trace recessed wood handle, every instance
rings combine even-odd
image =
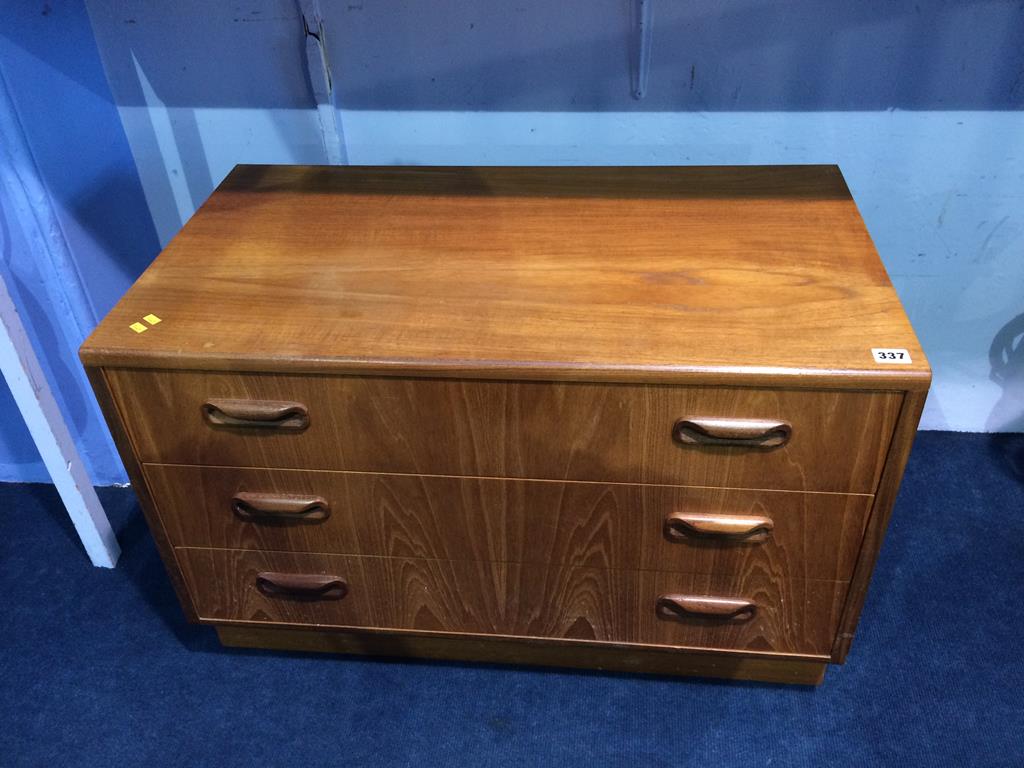
[[[669,594],[658,597],[656,604],[656,615],[661,620],[680,621],[689,618],[699,618],[741,622],[750,620],[756,614],[756,604],[746,599],[705,596],[696,596],[677,594]]]
[[[259,572],[256,577],[256,585],[260,592],[270,597],[306,600],[338,600],[344,598],[348,591],[348,584],[343,578],[331,575],[278,573],[274,572]]]
[[[234,514],[244,521],[262,523],[313,523],[325,520],[331,515],[328,503],[323,497],[282,494],[239,492],[232,499],[231,507]]]
[[[202,409],[205,420],[210,424],[216,426],[271,428],[283,430],[301,431],[309,426],[309,415],[306,407],[299,402],[237,399],[209,399],[203,404]]]
[[[669,541],[680,542],[696,538],[721,538],[733,541],[758,542],[767,539],[773,529],[773,520],[764,516],[747,516],[674,512],[665,519],[664,530],[665,536]]]
[[[792,431],[791,425],[784,421],[749,419],[733,419],[702,417],[688,417],[676,421],[673,430],[673,437],[676,442],[685,445],[720,446],[735,446],[757,448],[772,448],[784,445],[790,438]]]

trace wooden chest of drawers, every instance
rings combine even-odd
[[[236,168],[82,347],[81,354],[183,607],[190,619],[216,625],[224,644],[563,665],[813,683],[847,654],[930,380],[930,371],[837,167],[719,168],[338,168],[241,166]]]

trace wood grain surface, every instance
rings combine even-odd
[[[918,390],[928,387],[928,365],[837,167],[831,166],[690,168],[409,168],[240,166],[233,171],[108,316],[82,348],[83,361],[93,365],[242,370],[383,373],[472,377],[763,384],[791,379],[804,385]],[[914,362],[908,365],[879,365],[870,354],[876,347],[905,348]],[[151,313],[162,323],[138,334],[129,327]]]
[[[234,374],[111,369],[106,374],[124,411],[131,414],[128,426],[143,462],[344,470],[401,473],[659,483],[708,486],[873,493],[902,397],[897,393],[824,390],[769,390],[596,384]],[[681,445],[673,440],[673,426],[679,418],[695,416],[785,420],[793,426],[788,443],[776,448]],[[309,428],[300,432],[263,427],[233,428],[212,426],[203,417],[203,405],[211,398],[296,401],[308,408]]]
[[[825,659],[843,662],[850,645],[930,381],[930,370],[836,166],[703,168],[398,168],[238,166],[79,350],[186,615],[219,626],[225,643],[514,660],[819,683]],[[873,348],[906,349],[906,365],[876,363]]]
[[[679,675],[792,684],[817,685],[822,682],[827,665],[824,661],[793,655],[766,655],[697,651],[565,641],[452,636],[438,636],[356,630],[329,630],[289,629],[260,626],[221,625],[216,628],[220,641],[225,646],[243,648],[266,648],[291,651],[354,654],[375,657],[442,659],[513,665],[527,664],[603,670],[638,674]]]
[[[554,638],[699,648],[811,654],[829,653],[846,589],[845,583],[822,581],[776,582],[771,574],[754,568],[727,576],[711,576],[475,562],[184,548],[177,550],[201,619],[209,621],[236,621],[303,626],[367,627],[425,632]],[[693,619],[666,622],[655,615],[657,597],[668,592],[747,598],[758,605],[754,617],[747,621]],[[260,572],[330,575],[345,580],[347,595],[341,600],[292,599],[264,594],[257,587]]]
[[[204,547],[582,566],[611,569],[637,569],[706,574],[761,570],[780,580],[800,579],[849,580],[859,548],[871,496],[715,489],[572,482],[475,479],[444,477],[155,465],[146,465],[144,472],[171,539],[176,546]],[[773,522],[771,533],[763,540],[747,541],[718,536],[666,537],[665,522],[671,514],[762,515]],[[325,517],[284,522],[278,518],[241,519],[232,507],[237,494],[320,499],[330,513]]]
[[[927,394],[923,392],[908,392],[903,403],[878,492],[874,499],[864,538],[855,569],[833,650],[833,660],[838,663],[844,662],[849,652],[879,554],[895,503],[898,491],[917,431]]]
[[[183,579],[177,557],[152,498],[141,464],[126,427],[127,423],[112,393],[104,369],[86,367],[86,373],[131,483],[132,490],[136,494],[142,512],[177,598],[187,619],[192,622],[198,621],[194,604]]]

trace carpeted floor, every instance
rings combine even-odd
[[[438,663],[366,661],[352,658],[224,650],[209,629],[184,622],[130,490],[101,491],[125,552],[114,571],[90,568],[51,486],[0,484],[0,638],[0,766],[126,765],[215,766],[505,765],[611,766],[1023,766],[1024,756],[1024,437],[924,433],[919,435],[848,665],[830,669],[820,689]]]

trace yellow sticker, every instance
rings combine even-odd
[[[148,330],[147,326],[140,322],[133,322],[129,327],[137,333],[142,333]]]
[[[148,314],[142,318],[151,325],[154,326],[159,323],[162,322],[161,318],[153,314]]]

